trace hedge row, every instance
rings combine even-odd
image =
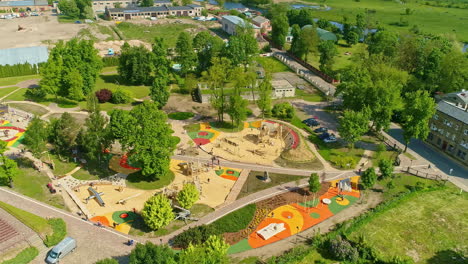
[[[32,75],[37,74],[39,71],[40,66],[35,65],[32,65],[28,63],[23,63],[25,64],[5,65],[0,65],[0,78],[11,77],[19,76]]]

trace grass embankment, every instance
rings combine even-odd
[[[14,108],[28,112],[33,114],[37,116],[41,116],[49,112],[48,110],[40,106],[23,103],[9,103],[8,105]]]
[[[0,98],[1,98],[14,91],[20,88],[15,86],[14,87],[0,88]]]
[[[129,187],[138,189],[149,190],[153,190],[161,188],[168,185],[169,184],[173,181],[175,176],[173,172],[169,171],[166,176],[160,178],[160,179],[153,181],[146,181],[142,179],[146,178],[139,173],[141,172],[136,172],[129,175],[126,182],[128,188]]]
[[[133,23],[121,22],[117,27],[123,35],[125,39],[136,39],[151,43],[154,41],[155,37],[162,37],[165,39],[165,43],[170,47],[174,47],[178,38],[179,34],[187,29],[196,27],[194,25],[186,24],[177,24],[173,23],[167,24],[162,24],[155,26],[150,26],[134,24]]]
[[[321,10],[314,11],[315,16],[333,21],[341,22],[344,16],[349,17],[354,24],[356,14],[363,14],[367,13],[368,18],[374,28],[377,28],[376,21],[381,26],[400,32],[408,32],[411,27],[416,26],[423,32],[437,35],[448,34],[446,33],[454,34],[459,41],[468,42],[468,27],[466,27],[466,9],[436,7],[425,5],[423,1],[405,1],[404,3],[397,1],[375,0],[362,0],[358,1],[340,0],[328,0],[325,4],[332,9],[328,11]],[[408,22],[408,26],[401,27],[393,24],[400,22],[400,19]],[[407,7],[411,11],[411,15],[405,15]]]
[[[48,220],[36,215],[7,204],[0,201],[0,208],[6,211],[27,226],[40,235],[40,237],[44,240],[44,244],[48,247],[54,246],[60,242],[67,234],[65,222],[60,218],[52,218]]]
[[[190,112],[173,112],[168,114],[168,118],[175,120],[185,120],[194,117],[194,113]]]
[[[239,194],[237,198],[238,199],[253,193],[279,185],[285,183],[294,181],[299,180],[304,178],[304,176],[292,175],[273,173],[269,173],[270,182],[264,182],[262,179],[264,175],[264,172],[256,171],[251,171]]]
[[[34,247],[29,247],[23,250],[19,253],[12,259],[6,260],[8,261],[4,261],[0,264],[25,264],[29,263],[36,258],[36,257],[39,253],[38,249]]]
[[[50,181],[50,180],[47,176],[42,174],[36,170],[32,168],[32,164],[28,161],[22,159],[18,159],[19,167],[19,171],[18,175],[14,179],[14,190],[27,196],[45,203],[49,204],[58,208],[65,209],[66,207],[62,197],[60,194],[52,195],[46,186]]]

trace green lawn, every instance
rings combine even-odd
[[[80,19],[70,17],[65,15],[59,15],[58,17],[58,21],[61,23],[73,23],[78,20]],[[82,22],[83,24],[83,21]]]
[[[12,77],[0,78],[0,86],[15,85],[20,82],[32,79],[35,79],[40,78],[40,75],[27,75],[25,76],[18,76]]]
[[[315,144],[319,153],[324,159],[328,161],[335,167],[342,169],[353,169],[361,159],[364,152],[364,149],[357,148],[351,149],[349,147],[341,145],[339,142],[331,143],[326,143],[322,140],[313,132],[309,137],[310,141]]]
[[[342,22],[344,14],[354,22],[357,13],[364,13],[366,9],[374,12],[369,14],[369,21],[378,21],[379,25],[400,32],[406,32],[416,24],[421,31],[438,35],[445,34],[454,34],[459,41],[468,42],[468,28],[466,25],[466,9],[446,8],[434,7],[423,5],[424,1],[405,1],[365,0],[356,1],[348,0],[329,0],[324,3],[333,9],[326,11],[314,11],[317,18],[323,18],[334,21]],[[409,27],[400,27],[389,24],[400,21],[400,17],[408,21]],[[407,7],[415,12],[410,15],[403,15]],[[317,3],[317,0],[306,0],[309,2]]]
[[[48,111],[42,107],[34,105],[27,104],[21,103],[10,103],[9,106],[31,113],[37,116],[41,116],[47,113],[48,113]]]
[[[190,112],[172,112],[174,113],[169,113],[168,116],[170,119],[179,120],[185,120],[194,117],[194,113]]]
[[[234,125],[230,122],[226,122],[211,122],[210,124],[213,129],[218,130],[223,132],[227,132],[229,133],[242,131],[244,128],[244,123],[242,122],[237,126]]]
[[[418,263],[444,264],[448,263],[455,264],[467,263],[458,257],[455,251],[459,251],[461,255],[467,255],[468,235],[468,212],[466,208],[468,201],[468,193],[464,192],[461,194],[456,188],[447,188],[440,190],[420,193],[410,199],[404,201],[393,208],[380,214],[351,234],[350,238],[357,241],[361,236],[384,257],[388,259],[395,255],[412,257]]]
[[[261,67],[267,68],[271,73],[286,72],[292,72],[292,70],[290,70],[290,68],[274,57],[262,57],[258,56],[260,57],[255,58],[255,61],[260,64],[263,66]]]
[[[25,94],[27,90],[27,88],[22,88],[10,95],[3,99],[6,101],[23,101],[27,98],[25,98]],[[16,90],[19,87],[15,87]]]
[[[20,87],[10,87],[6,88],[0,88],[0,98],[3,97],[19,88]]]
[[[374,152],[371,159],[372,165],[373,166],[377,167],[380,161],[381,160],[385,159],[394,161],[398,153],[394,151],[378,151]]]
[[[359,50],[367,47],[367,45],[362,43],[359,43],[350,47],[346,46],[344,41],[340,40],[339,43],[341,45],[336,45],[338,52],[337,56],[334,58],[335,60],[333,67],[334,70],[340,70],[352,64],[351,56]],[[310,53],[308,56],[308,63],[317,68],[321,67],[320,66],[319,59],[319,55]],[[345,55],[346,51],[347,52],[351,53],[349,55]]]
[[[296,96],[293,98],[301,99],[311,102],[322,102],[326,101],[326,99],[324,95],[319,91],[318,90],[314,93],[310,93],[303,90],[297,89],[295,90]]]
[[[220,234],[228,232],[236,232],[246,228],[249,223],[251,222],[256,210],[256,204],[249,204],[220,218],[209,225],[214,227]]]
[[[125,85],[123,80],[121,80],[118,74],[102,75],[104,74],[100,75],[96,82],[96,85],[95,90],[106,89],[110,89],[108,90],[114,91],[119,87],[124,90],[128,90],[132,92],[133,93],[135,98],[142,98],[148,96],[150,91],[148,86],[137,86]]]
[[[142,180],[143,176],[138,172],[130,174],[127,178],[127,186],[130,187],[138,189],[149,190],[153,190],[161,188],[168,185],[170,183],[174,180],[174,174],[171,170],[166,176],[161,178],[161,179],[154,181],[148,181]]]
[[[409,190],[414,188],[417,186],[432,187],[436,186],[441,183],[433,180],[422,178],[408,174],[404,173],[395,174],[394,178],[381,179],[377,181],[377,186],[379,186],[383,189],[384,193],[384,199],[388,200],[389,199],[396,195],[398,195],[404,192],[408,192]],[[394,188],[389,188],[388,185],[389,181],[394,183]]]
[[[87,163],[85,167],[80,169],[71,175],[73,177],[80,180],[95,180],[109,176],[110,176],[116,173],[112,171],[105,165],[101,165],[100,167],[94,163]],[[50,158],[54,161],[55,167],[53,171],[54,175],[61,176],[68,173],[80,165],[77,163],[59,159],[57,155],[51,155],[46,157]]]
[[[133,24],[132,23],[122,22],[117,27],[122,33],[125,39],[136,39],[145,41],[149,43],[153,42],[155,37],[162,37],[165,39],[165,43],[170,47],[174,47],[176,43],[179,34],[189,28],[194,28],[194,25],[186,24],[177,24],[173,23],[149,26]]]
[[[15,177],[13,182],[14,186],[14,190],[27,196],[40,201],[47,203],[51,205],[62,209],[66,209],[62,196],[59,194],[51,194],[46,186],[51,180],[46,176],[32,168],[26,161],[22,160],[18,160],[20,167],[18,175]]]
[[[237,198],[238,199],[253,193],[275,186],[285,183],[294,181],[299,180],[304,178],[303,176],[291,175],[273,173],[269,173],[269,177],[271,181],[267,183],[261,180],[265,172],[257,171],[251,171]]]
[[[33,260],[35,259],[35,258],[39,253],[38,249],[34,247],[31,246],[21,251],[17,256],[12,259],[3,262],[0,264],[25,264],[29,263]]]
[[[36,232],[40,234],[44,235],[51,232],[52,228],[51,227],[48,223],[47,220],[34,214],[27,212],[5,203],[0,201],[0,207],[16,218],[24,224]]]

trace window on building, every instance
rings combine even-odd
[[[457,153],[457,157],[458,157],[464,160],[466,159],[466,152],[464,152],[460,150],[459,149]]]
[[[439,138],[438,137],[437,144],[438,145],[440,146],[441,142],[441,139]]]
[[[465,129],[464,131],[464,135],[468,135],[468,129]]]
[[[448,150],[449,152],[453,152],[454,148],[454,146],[453,145],[449,145]]]
[[[432,117],[436,120],[440,119],[438,118],[440,117],[436,114]]]
[[[433,135],[434,134],[430,133],[428,135],[428,140],[432,141],[433,139]]]
[[[454,130],[458,130],[459,129],[459,125],[457,123],[454,128],[456,129]]]

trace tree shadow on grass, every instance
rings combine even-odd
[[[427,260],[427,264],[444,264],[448,263],[453,264],[462,264],[467,263],[467,259],[468,257],[459,252],[457,252],[453,250],[441,250],[443,251],[438,251],[434,256]]]
[[[102,74],[98,76],[106,83],[110,83],[117,84],[115,83],[124,84],[124,82],[120,77],[120,76],[116,74],[108,75],[102,75]]]

